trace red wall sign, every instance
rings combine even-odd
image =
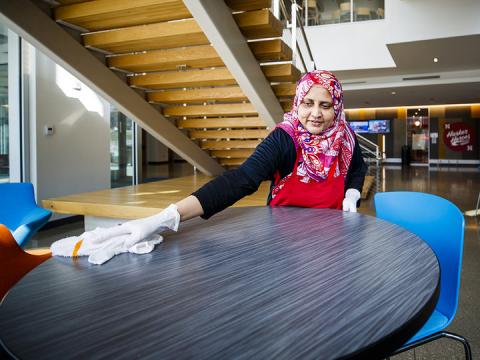
[[[443,141],[451,150],[459,152],[469,151],[473,151],[473,146],[475,142],[475,130],[468,125],[464,123],[445,123]]]

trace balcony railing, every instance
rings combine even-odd
[[[314,26],[331,24],[363,21],[384,19],[385,13],[384,0],[297,0],[293,0],[299,7],[300,18],[303,26]]]

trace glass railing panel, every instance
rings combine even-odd
[[[384,0],[353,0],[353,21],[366,21],[371,20],[384,19]]]
[[[0,183],[9,181],[9,110],[8,87],[8,29],[0,23]]]
[[[383,19],[385,15],[384,4],[385,0],[302,0],[304,1],[296,0],[301,7],[300,13],[303,26],[312,26],[363,21]],[[287,5],[287,10],[290,14],[290,7],[291,1],[284,1]]]

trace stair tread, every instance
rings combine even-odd
[[[118,56],[108,56],[107,61],[109,67],[131,72],[148,72],[157,71],[176,70],[178,66],[185,66],[188,68],[203,68],[215,66],[224,66],[224,63],[215,50],[211,45],[202,45],[198,46],[193,46],[149,51],[144,53],[117,55]],[[262,62],[275,61],[287,61],[291,60],[291,49],[280,39],[273,39],[248,43],[252,51],[257,60]]]
[[[199,144],[201,148],[206,150],[211,149],[243,149],[245,148],[250,149],[254,149],[261,142],[257,139],[253,140],[211,140],[201,141]]]
[[[104,30],[177,20],[182,19],[191,18],[192,16],[182,0],[137,0],[133,1],[129,0],[98,0],[86,2],[60,6],[55,9],[55,20],[69,23],[91,31]]]
[[[236,128],[259,127],[265,127],[265,122],[261,118],[257,117],[233,117],[229,118],[217,118],[197,119],[193,119],[177,120],[177,127],[182,128],[189,128],[193,129],[206,128]]]
[[[126,28],[122,28],[105,31],[84,34],[83,38],[85,46],[113,53],[125,53],[148,50],[165,49],[184,46],[205,45],[210,43],[194,19],[188,19],[183,21],[165,22],[143,25],[139,25]],[[234,18],[243,34],[250,39],[277,37],[281,36],[283,30],[282,23],[272,15],[268,9],[254,11],[234,14]]]
[[[256,139],[265,138],[269,134],[270,130],[208,130],[204,131],[198,130],[193,130],[188,132],[191,139]]]
[[[129,77],[129,84],[133,86],[151,89],[166,89],[173,88],[196,87],[227,85],[232,85],[237,83],[232,74],[224,67],[219,68],[186,70],[188,71],[150,73],[142,75],[134,76]],[[285,81],[289,82],[298,80],[300,73],[292,64],[277,64],[273,65],[262,65],[261,67],[267,79],[272,82]]]

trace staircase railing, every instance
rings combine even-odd
[[[381,161],[384,157],[384,155],[377,144],[376,144],[365,137],[359,134],[355,134],[358,140],[364,156],[366,158],[369,160],[375,160],[377,163]]]
[[[379,192],[381,184],[381,169],[380,165],[385,156],[385,154],[381,151],[379,146],[373,142],[363,136],[359,134],[356,134],[362,153],[364,160],[370,165],[368,170],[367,175],[374,177],[374,184],[375,192]],[[370,166],[373,164],[375,166]]]
[[[280,13],[286,21],[286,27],[291,30],[292,63],[296,66],[297,55],[300,59],[305,72],[316,69],[316,65],[313,56],[302,22],[299,10],[303,9],[293,0],[274,0],[273,5],[273,12],[276,17],[280,19],[281,18]],[[298,25],[303,38],[305,47],[307,50],[311,68],[309,68],[306,63],[297,39],[297,27]],[[286,2],[290,2],[291,10],[290,15],[288,12]]]

